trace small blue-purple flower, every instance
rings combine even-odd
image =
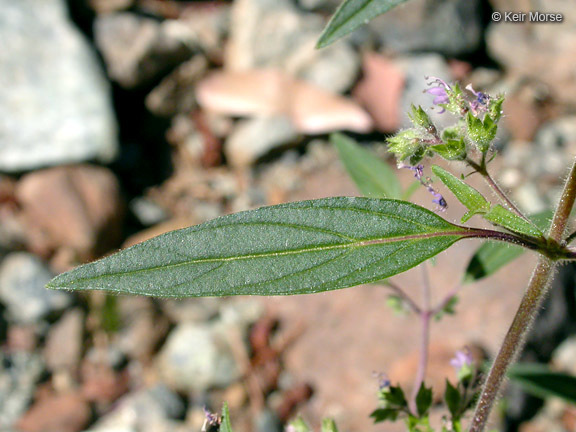
[[[455,352],[455,357],[450,360],[450,364],[456,369],[458,370],[465,366],[469,366],[473,364],[473,359],[469,349],[465,347],[463,350],[459,350]]]
[[[490,96],[488,94],[478,91],[478,92],[474,90],[471,84],[470,84],[465,87],[475,96],[475,99],[471,102],[470,107],[474,115],[476,115],[481,112],[487,112],[490,100]]]
[[[427,84],[430,86],[434,85],[435,86],[425,91],[425,92],[434,96],[433,103],[435,105],[448,104],[450,100],[449,99],[448,91],[452,90],[451,89],[450,85],[443,80],[439,78],[435,77],[426,77],[427,80],[432,80]],[[438,113],[446,112],[444,108]]]
[[[201,431],[203,432],[207,432],[212,427],[216,426],[220,424],[220,420],[219,415],[211,412],[204,406],[203,409],[205,416],[204,424],[203,425]]]
[[[466,347],[462,350],[458,350],[455,354],[455,357],[451,359],[450,363],[455,369],[457,373],[458,378],[460,381],[473,375],[473,367],[474,361],[471,353],[468,347]]]
[[[373,372],[373,375],[378,378],[378,386],[379,390],[383,390],[387,389],[391,386],[391,382],[386,374],[382,372]]]

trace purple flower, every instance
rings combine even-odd
[[[478,91],[478,92],[474,90],[471,84],[468,84],[465,89],[469,90],[473,95],[474,93],[475,99],[470,103],[472,112],[476,115],[480,112],[484,112],[487,111],[489,102],[490,100],[490,96],[482,92]]]
[[[374,376],[379,379],[378,380],[378,386],[379,390],[383,390],[389,388],[391,384],[391,383],[388,377],[385,373],[381,372],[373,372],[373,376]]]
[[[438,205],[439,206],[438,210],[441,211],[445,211],[448,206],[446,201],[442,195],[434,190],[430,185],[427,189],[434,197],[435,198],[431,201],[434,203]]]
[[[473,359],[469,348],[465,347],[463,350],[459,350],[455,352],[455,357],[450,360],[450,364],[458,371],[465,367],[469,367],[473,364]]]
[[[434,196],[432,202],[438,205],[438,211],[445,211],[448,206],[446,201],[443,196],[434,189],[431,185],[432,182],[430,178],[424,177],[424,165],[420,164],[413,166],[400,163],[397,168],[405,168],[409,169],[414,172],[414,177]]]
[[[427,84],[430,86],[434,85],[436,86],[424,91],[434,96],[433,104],[437,105],[449,103],[449,97],[448,92],[452,89],[446,82],[439,78],[435,77],[426,77],[427,80],[432,80]],[[438,113],[446,112],[444,108]]]
[[[204,405],[203,409],[205,416],[204,424],[203,425],[201,431],[205,432],[210,429],[209,428],[220,424],[220,420],[218,415],[209,411]]]

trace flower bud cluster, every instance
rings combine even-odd
[[[436,154],[447,160],[466,160],[471,153],[479,153],[484,157],[490,150],[497,133],[497,125],[501,117],[503,100],[503,96],[494,97],[479,91],[475,91],[470,84],[463,91],[458,84],[450,85],[439,78],[429,77],[431,89],[424,91],[434,96],[433,103],[441,108],[440,113],[449,112],[456,117],[455,124],[439,132],[427,113],[419,106],[412,106],[409,114],[413,127],[399,132],[394,136],[388,139],[388,148],[396,157],[399,163],[406,162],[414,166],[418,164],[426,157],[431,157]]]

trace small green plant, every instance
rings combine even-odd
[[[575,235],[566,235],[566,228],[576,196],[576,165],[570,172],[548,229],[545,216],[527,217],[514,204],[489,173],[489,164],[495,155],[493,144],[502,114],[503,96],[493,97],[469,87],[464,88],[431,77],[429,92],[441,111],[454,116],[454,124],[440,131],[422,107],[411,107],[412,126],[388,139],[388,150],[394,154],[400,168],[411,170],[418,186],[430,192],[436,212],[406,201],[414,187],[403,192],[389,167],[362,151],[350,140],[340,135],[333,138],[352,177],[366,197],[340,197],[284,204],[225,216],[200,225],[168,233],[58,276],[48,284],[48,288],[74,290],[103,290],[115,293],[177,298],[207,296],[253,295],[289,295],[322,292],[383,280],[421,264],[459,241],[473,238],[488,241],[478,251],[467,269],[463,282],[470,282],[489,275],[527,249],[535,251],[539,258],[518,311],[478,395],[480,378],[467,353],[460,353],[455,362],[458,372],[456,385],[447,381],[443,399],[449,411],[441,431],[462,431],[462,418],[469,408],[476,407],[468,429],[473,432],[483,431],[508,369],[520,350],[531,323],[548,289],[555,267],[563,262],[576,259],[576,249],[568,245]],[[434,394],[424,383],[425,357],[412,396],[407,398],[402,389],[383,379],[379,392],[379,407],[371,414],[375,421],[405,420],[408,431],[432,431],[428,416]],[[340,7],[318,43],[325,46],[367,20],[404,1],[348,0]],[[456,175],[438,166],[431,166],[431,171],[467,210],[458,224],[445,220],[440,214],[447,205],[446,200],[425,174],[425,165],[433,156],[458,163],[461,172]],[[423,326],[428,326],[431,318],[451,311],[455,302],[455,292],[437,306],[416,304],[391,282],[387,282],[395,292],[397,305],[403,302],[423,318]],[[494,193],[496,200],[484,195],[467,183],[471,174],[481,176]],[[212,426],[221,431],[232,431],[226,406],[221,420],[211,417]],[[480,228],[470,223],[480,217],[493,225],[493,229]],[[309,431],[304,421],[297,421],[290,426],[292,431]],[[326,419],[321,430],[336,431],[334,423]]]

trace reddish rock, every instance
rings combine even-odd
[[[64,370],[74,375],[78,368],[82,352],[82,341],[84,322],[84,313],[78,307],[65,313],[56,324],[52,326],[46,340],[46,344],[44,350],[44,357],[48,368],[53,371]]]
[[[206,110],[230,116],[259,116],[288,115],[299,133],[320,134],[338,130],[351,130],[357,132],[369,132],[372,128],[372,121],[369,115],[353,101],[325,90],[301,80],[294,79],[281,71],[274,69],[260,69],[243,72],[215,72],[199,83],[197,87],[197,98],[200,105]]]
[[[104,363],[96,363],[86,360],[82,366],[82,394],[88,401],[107,405],[115,401],[129,390],[130,376],[126,370],[116,371],[110,366]]]
[[[32,406],[28,412],[23,415],[17,423],[16,428],[21,432],[75,432],[82,431],[89,424],[91,417],[91,410],[87,401],[81,395],[74,393],[68,394],[56,395],[52,394],[40,399]]]
[[[22,208],[24,220],[28,224],[27,239],[29,248],[40,255],[47,256],[62,248],[74,251],[76,258],[85,261],[93,259],[115,246],[118,241],[123,214],[118,183],[114,175],[105,168],[87,165],[79,165],[52,168],[34,172],[23,177],[17,185],[16,196]]]
[[[400,108],[405,79],[404,74],[390,59],[375,53],[366,53],[363,58],[363,67],[364,77],[358,84],[353,91],[353,95],[360,103],[364,105],[372,117],[378,129],[385,132],[394,131],[400,127],[401,117]]]

